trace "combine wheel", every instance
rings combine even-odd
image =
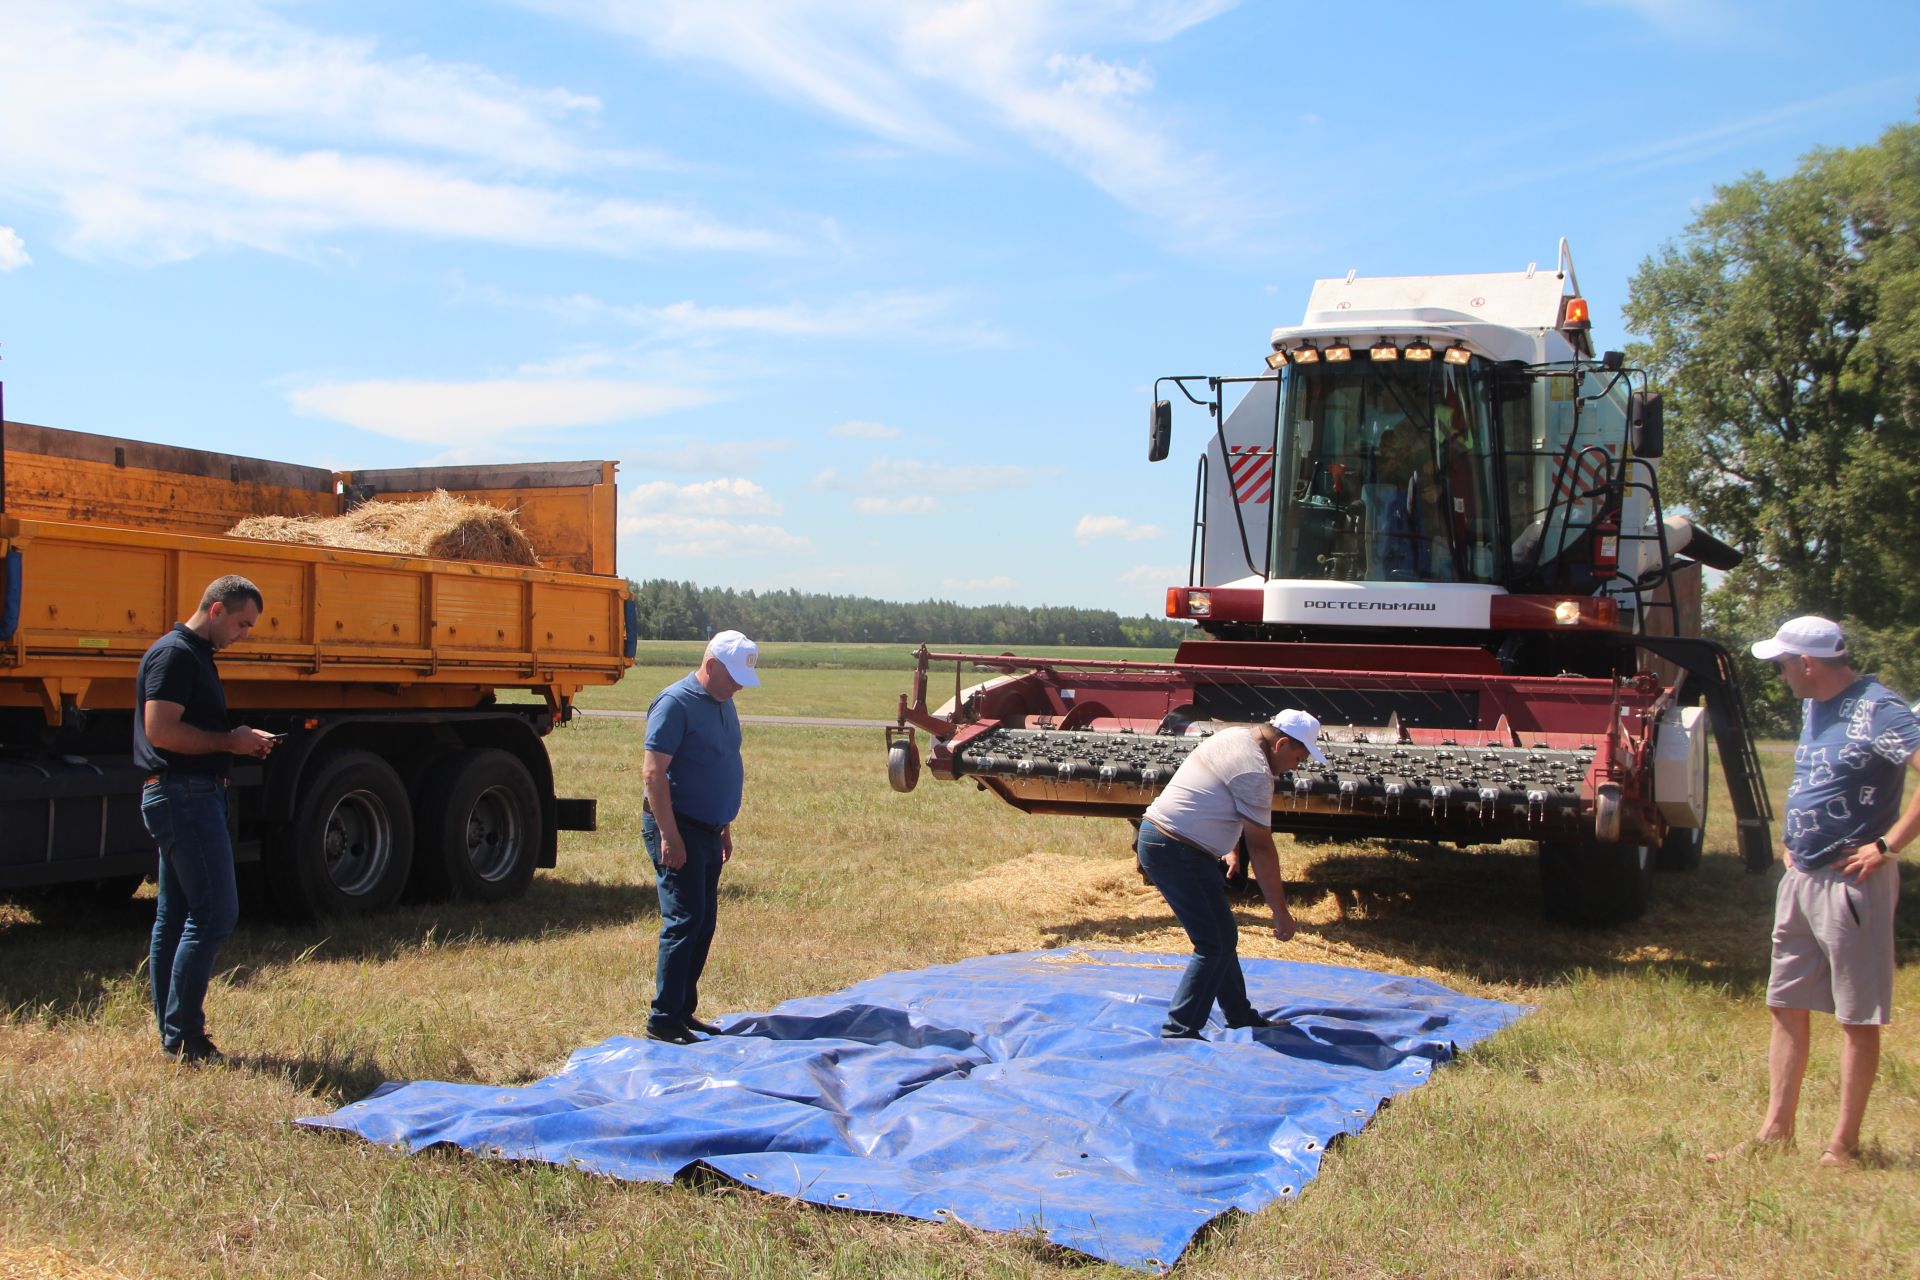
[[[896,792],[906,793],[914,790],[919,779],[921,763],[916,740],[910,736],[891,742],[888,752],[888,777],[890,785]]]
[[[266,868],[273,896],[282,910],[296,916],[345,916],[380,910],[392,904],[406,885],[413,856],[413,816],[407,793],[398,775],[384,759],[365,751],[345,751],[317,762],[312,776],[302,782],[302,798]]]
[[[1656,853],[1655,870],[1663,872],[1694,872],[1700,867],[1704,844],[1706,816],[1704,810],[1701,815],[1701,826],[1694,828],[1671,828]]]
[[[440,763],[424,780],[419,793],[419,840],[415,873],[417,890],[423,897],[498,902],[524,895],[534,873],[542,836],[539,795],[527,768],[511,753],[493,748],[460,751]]]
[[[1671,828],[1658,850],[1655,859],[1655,869],[1662,872],[1696,872],[1701,864],[1705,832],[1702,827],[1693,829]]]
[[[1649,845],[1605,845],[1542,841],[1539,848],[1545,914],[1548,919],[1591,927],[1607,927],[1628,922],[1641,917],[1649,900],[1654,852]]]

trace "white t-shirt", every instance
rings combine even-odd
[[[1274,792],[1274,778],[1267,756],[1252,728],[1230,728],[1213,734],[1194,749],[1146,812],[1147,819],[1168,834],[1224,858],[1240,841],[1243,819],[1270,825]]]

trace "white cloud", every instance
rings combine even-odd
[[[1157,525],[1136,523],[1127,517],[1089,514],[1081,516],[1075,527],[1075,538],[1084,545],[1103,539],[1119,539],[1127,541],[1142,541],[1160,537],[1164,531]]]
[[[931,514],[940,510],[937,499],[927,495],[912,495],[892,498],[872,497],[857,498],[853,504],[856,511],[863,514],[890,516]]]
[[[667,481],[648,482],[636,486],[621,501],[623,515],[641,516],[665,514],[707,516],[780,515],[783,508],[765,489],[745,478],[723,478],[680,485]]]
[[[975,320],[955,317],[962,298],[956,291],[858,293],[822,303],[786,302],[777,304],[715,305],[688,299],[661,305],[619,303],[585,293],[545,296],[516,294],[493,286],[474,286],[457,277],[452,282],[458,300],[499,307],[534,310],[577,324],[611,322],[639,330],[650,341],[700,343],[734,337],[768,336],[787,339],[848,338],[893,340],[937,340],[945,345],[972,348],[1005,348],[1010,342],[1004,333]]]
[[[1718,43],[1741,40],[1743,36],[1743,11],[1729,0],[1578,0],[1584,8],[1620,10],[1637,17],[1664,36],[1675,38],[1708,39]]]
[[[510,433],[601,424],[655,415],[711,402],[718,397],[704,390],[647,383],[586,379],[566,380],[502,379],[462,382],[383,380],[317,384],[293,389],[287,397],[297,412],[336,421],[398,439],[463,447],[495,440]]]
[[[8,271],[30,264],[31,258],[21,237],[10,227],[0,226],[0,272]]]
[[[693,441],[685,443],[662,441],[651,446],[626,449],[625,465],[633,470],[644,472],[698,473],[734,473],[760,470],[770,456],[785,453],[793,447],[790,441],[774,439],[731,441]]]
[[[673,201],[584,194],[569,185],[666,165],[658,155],[585,143],[600,110],[595,99],[563,89],[530,87],[475,66],[385,54],[372,42],[325,36],[300,28],[251,3],[214,6],[104,0],[13,0],[0,46],[0,82],[7,84],[7,128],[0,130],[0,162],[12,194],[65,215],[58,243],[77,254],[163,262],[230,245],[295,254],[311,252],[330,235],[377,231],[626,255],[691,250],[787,252],[796,246],[787,234],[733,224]]]
[[[944,578],[942,582],[943,588],[950,591],[970,592],[1007,591],[1015,588],[1018,584],[1009,577],[1003,575],[980,579],[961,579],[950,577]]]
[[[799,101],[879,137],[927,150],[953,151],[977,144],[960,130],[978,123],[1016,135],[1094,183],[1114,198],[1184,235],[1218,239],[1238,231],[1257,201],[1238,204],[1202,149],[1172,135],[1147,98],[1153,84],[1150,69],[1085,51],[1087,46],[1159,44],[1233,6],[1236,0],[1090,0],[1084,3],[1042,3],[1037,0],[973,0],[936,6],[902,5],[889,0],[763,0],[716,5],[707,0],[522,0],[634,40],[658,57],[718,63],[772,95]],[[1194,188],[1213,193],[1207,201],[1188,198]]]
[[[658,554],[700,557],[736,557],[771,551],[804,553],[812,550],[811,539],[770,523],[742,521],[741,517],[778,516],[782,506],[760,486],[744,478],[734,477],[680,485],[659,481],[640,484],[623,497],[618,525],[621,535],[650,538]]]
[[[1163,587],[1184,584],[1187,576],[1187,568],[1183,566],[1138,565],[1118,575],[1115,580],[1120,583],[1135,586]]]
[[[1052,473],[1051,469],[1037,469],[1008,464],[941,465],[912,460],[893,460],[883,457],[867,465],[858,476],[843,475],[835,468],[824,468],[810,484],[816,489],[878,495],[918,492],[935,489],[948,493],[990,492],[1027,486],[1037,478]]]
[[[739,523],[728,519],[672,514],[622,515],[618,525],[621,535],[651,538],[658,554],[697,557],[740,557],[771,552],[806,553],[814,549],[810,539],[774,525],[759,523]]]
[[[902,434],[899,429],[878,422],[858,420],[853,420],[829,426],[826,432],[829,436],[852,439],[896,439]]]

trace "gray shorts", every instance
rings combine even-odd
[[[1890,1022],[1895,961],[1894,918],[1899,882],[1899,863],[1891,860],[1861,883],[1847,879],[1836,864],[1809,872],[1788,866],[1777,890],[1767,1002],[1768,1006],[1833,1013],[1842,1024],[1881,1025]]]

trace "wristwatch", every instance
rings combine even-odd
[[[1886,840],[1883,836],[1875,839],[1874,843],[1883,857],[1892,857],[1892,852]]]

